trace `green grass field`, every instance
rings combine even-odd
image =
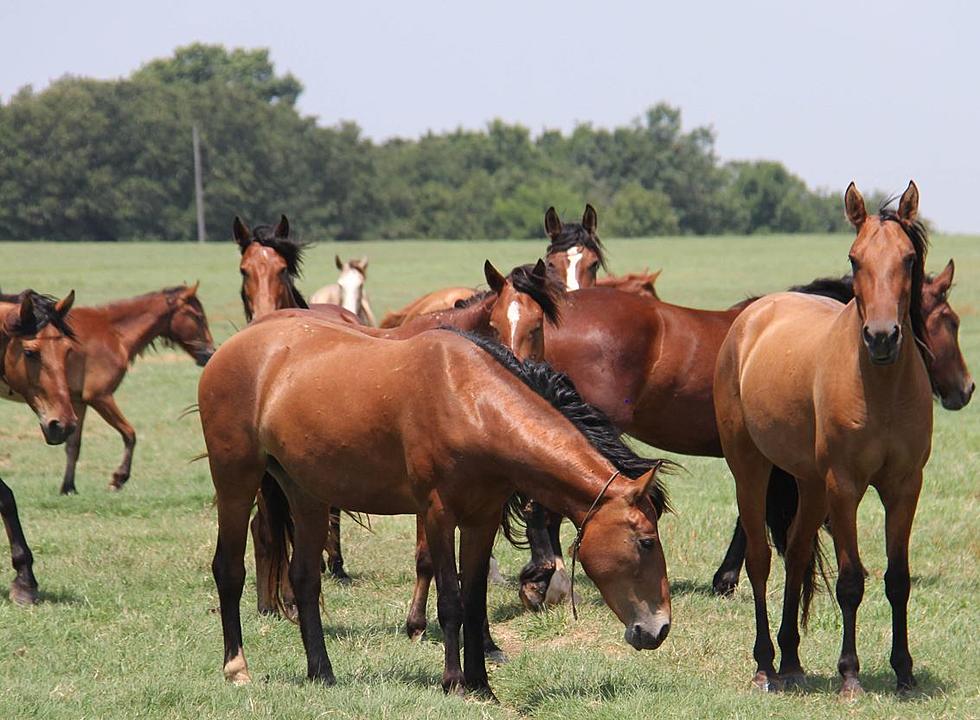
[[[33,414],[23,406],[0,402],[0,474],[15,491],[36,564],[43,602],[29,610],[0,599],[0,718],[85,718],[390,717],[461,718],[786,717],[980,717],[980,514],[980,412],[976,402],[956,414],[937,408],[934,446],[912,539],[911,645],[920,691],[906,700],[895,696],[889,663],[890,613],[884,594],[883,512],[872,492],[862,506],[859,524],[863,555],[870,574],[858,620],[858,645],[867,696],[846,707],[836,698],[840,621],[835,600],[821,593],[800,650],[811,680],[808,692],[767,696],[751,691],[753,627],[751,593],[745,581],[730,601],[709,594],[710,579],[729,538],[735,513],[732,481],[722,460],[681,458],[688,471],[669,480],[677,513],[661,522],[673,591],[673,629],[662,649],[640,654],[623,643],[621,625],[583,576],[579,621],[564,609],[534,616],[522,612],[513,579],[526,558],[500,541],[496,553],[512,585],[490,589],[492,630],[512,661],[490,671],[499,704],[444,697],[439,685],[443,655],[432,601],[429,636],[414,645],[401,632],[414,574],[412,517],[373,518],[373,535],[347,521],[343,534],[352,588],[324,582],[324,626],[339,685],[329,689],[304,683],[305,660],[296,626],[255,614],[251,573],[242,604],[246,652],[256,682],[246,687],[226,686],[220,671],[222,644],[215,589],[210,571],[216,528],[207,463],[187,461],[204,449],[197,416],[177,417],[195,399],[199,370],[189,358],[166,349],[137,360],[116,398],[139,433],[132,480],[121,494],[106,487],[123,449],[116,433],[90,413],[77,475],[78,497],[58,497],[65,452],[44,445]],[[94,304],[196,279],[218,343],[244,324],[239,294],[238,252],[231,241],[207,246],[150,244],[94,245],[0,244],[0,285],[7,292],[28,286],[60,296],[75,287],[80,304]],[[665,268],[657,289],[666,300],[710,309],[845,269],[850,237],[748,237],[608,241],[613,271]],[[377,313],[394,308],[431,288],[482,282],[482,262],[487,256],[502,270],[538,257],[544,242],[399,243],[321,244],[309,253],[302,289],[307,293],[334,279],[333,254],[371,256],[368,289]],[[951,302],[962,316],[961,342],[968,360],[980,365],[980,245],[975,237],[936,237],[927,267],[934,272],[955,256],[958,285]],[[770,580],[772,618],[777,622],[782,572],[777,564]],[[12,573],[2,543],[4,595]]]

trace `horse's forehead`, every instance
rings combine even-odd
[[[912,242],[899,223],[892,221],[882,221],[876,217],[869,217],[851,246],[851,254],[870,255],[876,257],[886,257],[891,254],[902,257],[915,250]]]
[[[363,282],[364,277],[362,273],[348,263],[345,263],[340,273],[338,282],[342,284],[349,283],[351,284]]]
[[[287,264],[284,258],[274,249],[257,243],[251,243],[242,255],[241,267],[256,267],[269,266],[276,270],[280,270],[286,267]]]

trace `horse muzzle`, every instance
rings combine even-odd
[[[894,363],[898,359],[902,338],[900,329],[896,324],[889,330],[879,330],[873,331],[865,324],[862,335],[864,342],[868,350],[871,362],[877,365],[886,365]]]
[[[51,421],[41,423],[41,427],[42,433],[47,444],[52,445],[58,445],[64,443],[74,431],[76,427],[76,423],[69,423],[65,424],[58,420],[49,420]]]
[[[659,628],[651,628],[639,623],[627,626],[624,635],[624,640],[636,650],[652,650],[658,648],[666,639],[670,629],[670,621],[660,625]]]
[[[970,401],[975,388],[975,383],[971,380],[969,384],[962,389],[941,396],[941,403],[944,409],[955,411],[959,410],[966,406]]]

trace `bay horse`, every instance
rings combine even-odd
[[[327,304],[338,305],[357,316],[362,324],[370,326],[377,325],[365,288],[366,273],[369,262],[367,256],[342,262],[339,255],[335,255],[335,262],[340,275],[336,283],[323,286],[308,299],[310,304]]]
[[[597,213],[591,204],[586,204],[581,223],[562,223],[554,207],[549,207],[545,215],[545,231],[550,241],[546,251],[546,261],[549,268],[565,280],[566,288],[571,291],[595,286],[599,266],[606,268],[605,250],[597,234]]]
[[[846,304],[796,293],[778,293],[755,302],[736,319],[718,354],[714,391],[719,432],[728,465],[734,475],[740,518],[747,537],[746,566],[755,601],[756,626],[754,686],[764,690],[801,682],[804,675],[799,656],[799,621],[806,623],[820,526],[829,515],[838,571],[836,594],[843,615],[843,637],[838,669],[842,677],[841,696],[854,697],[862,692],[856,643],[856,616],[864,591],[865,575],[859,554],[856,525],[857,506],[870,485],[876,488],[885,509],[886,555],[885,592],[892,609],[892,662],[899,692],[915,686],[908,644],[907,609],[910,592],[908,550],[911,527],[931,446],[932,424],[931,386],[925,358],[929,352],[922,313],[922,289],[927,242],[924,226],[917,220],[919,191],[911,181],[896,210],[869,217],[861,194],[852,181],[845,194],[846,215],[858,232],[849,253],[854,279],[854,300]],[[784,468],[797,479],[798,501],[788,536],[782,620],[778,635],[782,659],[777,675],[767,612],[766,588],[771,555],[765,529],[767,487],[772,466]]]
[[[71,400],[67,379],[67,359],[73,345],[73,333],[67,317],[74,300],[74,290],[60,301],[27,289],[18,295],[0,295],[3,306],[0,310],[0,396],[14,393],[23,398],[38,418],[45,441],[51,445],[61,444],[71,435],[78,421]],[[38,584],[33,571],[33,556],[20,523],[14,496],[10,488],[0,478],[0,511],[10,545],[12,564],[16,574],[8,592],[11,602],[22,605],[36,604],[38,600]]]
[[[954,262],[951,258],[943,271],[936,275],[926,274],[923,279],[921,308],[924,321],[924,332],[930,352],[926,357],[927,369],[934,394],[940,401],[943,408],[953,411],[960,410],[969,403],[976,387],[958,342],[959,316],[949,303],[955,269]],[[735,531],[729,548],[713,579],[713,589],[717,594],[730,595],[736,588],[744,559],[746,538],[740,523],[736,521]],[[804,285],[791,287],[789,291],[828,297],[845,304],[854,299],[853,276],[845,275],[839,278],[821,278]],[[770,480],[770,493],[777,495],[787,494],[794,498],[796,491],[795,479],[784,471],[774,467]],[[775,548],[781,553],[785,551],[786,538],[778,534],[773,537]],[[774,498],[778,506],[780,501]]]
[[[423,315],[450,309],[456,307],[458,303],[464,302],[478,293],[477,289],[466,287],[449,287],[430,292],[416,299],[401,309],[387,313],[382,319],[379,327],[387,329],[395,328]]]
[[[115,402],[114,396],[132,362],[157,340],[179,346],[201,366],[205,365],[215,349],[203,306],[197,296],[198,284],[190,287],[181,285],[96,307],[73,307],[68,319],[75,334],[75,343],[67,359],[67,375],[77,422],[66,443],[66,467],[60,491],[64,495],[76,493],[75,476],[87,407],[91,407],[123,438],[124,454],[119,466],[113,473],[109,489],[120,490],[130,477],[136,437],[135,431]],[[8,398],[23,401],[22,396]]]
[[[319,609],[320,555],[327,530],[325,519],[332,503],[368,514],[422,514],[435,569],[446,656],[442,684],[446,692],[472,691],[491,696],[481,640],[486,618],[486,581],[491,548],[507,502],[515,491],[538,496],[573,520],[580,529],[579,557],[609,606],[625,626],[624,639],[636,649],[654,649],[664,641],[670,628],[670,593],[657,521],[668,503],[657,472],[663,461],[641,459],[619,440],[618,432],[580,399],[569,383],[545,365],[520,362],[497,344],[437,329],[397,343],[369,337],[362,332],[304,314],[297,317],[270,316],[242,330],[221,346],[204,371],[199,386],[200,414],[217,501],[219,530],[213,568],[219,598],[224,638],[224,676],[231,682],[249,682],[250,675],[243,651],[239,605],[245,576],[244,555],[251,506],[267,472],[279,483],[289,503],[270,503],[273,524],[283,526],[290,511],[296,538],[289,573],[296,597],[309,679],[331,684],[336,681],[326,651]],[[455,528],[461,529],[461,572],[456,572]],[[459,661],[460,626],[465,638],[463,666]],[[324,398],[343,412],[324,412]]]
[[[233,222],[233,236],[240,249],[241,297],[246,318],[249,323],[277,310],[292,308],[308,309],[309,305],[295,283],[302,271],[303,253],[310,245],[291,234],[288,218],[283,214],[275,226],[260,224],[251,229],[236,215]],[[344,567],[340,535],[340,509],[334,507],[331,511],[331,528],[326,545],[327,566],[332,577],[341,582],[350,582],[350,577]],[[258,508],[252,530],[257,568],[268,568],[268,563],[260,554],[271,544],[271,538],[261,536],[268,526],[263,518],[265,498],[261,492],[258,497]],[[257,607],[261,614],[273,614],[278,612],[277,605],[266,590],[268,583],[259,575],[257,586]],[[270,491],[276,492],[276,486],[269,484]]]

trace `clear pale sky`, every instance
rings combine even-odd
[[[152,3],[135,0],[1,0],[0,97],[6,99],[25,83],[40,89],[65,73],[109,79],[126,75],[141,64],[193,41],[248,47],[269,47],[278,71],[292,71],[306,86],[299,108],[327,125],[343,119],[355,120],[369,137],[416,136],[430,129],[479,128],[494,117],[524,124],[535,132],[548,128],[570,129],[580,120],[607,127],[626,124],[661,99],[681,108],[686,128],[706,124],[716,130],[718,154],[724,159],[768,158],[782,161],[811,185],[842,191],[852,178],[863,188],[899,191],[914,177],[922,194],[921,211],[943,230],[980,233],[980,213],[975,208],[980,190],[980,3],[951,0],[864,2],[859,0],[699,2],[527,1],[297,2],[290,0],[172,0]]]

